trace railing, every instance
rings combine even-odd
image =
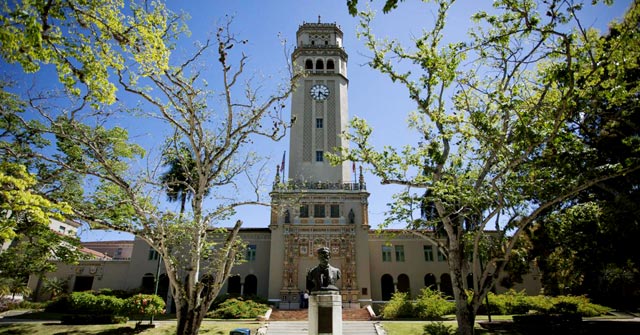
[[[334,190],[357,191],[366,191],[366,183],[356,183],[352,182],[340,183],[318,182],[311,182],[293,181],[286,183],[274,183],[273,187],[273,191],[286,191],[309,190]]]

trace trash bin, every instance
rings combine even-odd
[[[229,335],[249,335],[251,334],[250,329],[244,328],[242,328],[232,329]]]

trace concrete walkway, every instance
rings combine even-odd
[[[266,327],[266,334],[271,335],[301,335],[308,334],[308,321],[271,321]],[[343,335],[381,335],[385,333],[377,326],[378,322],[372,321],[343,321]]]

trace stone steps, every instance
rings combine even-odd
[[[271,321],[299,321],[308,320],[308,309],[296,310],[275,310],[274,308],[269,319]],[[342,317],[344,321],[370,321],[370,316],[366,308],[351,308],[349,309],[343,309],[342,313]]]
[[[300,335],[308,333],[308,325],[307,321],[275,321],[269,323],[266,328],[266,334],[271,335]],[[377,335],[376,328],[373,321],[343,321],[343,335]]]

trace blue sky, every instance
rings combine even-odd
[[[378,147],[389,144],[396,146],[412,143],[412,137],[406,126],[407,113],[415,109],[403,88],[366,66],[369,53],[356,35],[358,19],[347,14],[346,0],[302,0],[268,1],[238,0],[230,1],[202,0],[180,1],[167,1],[169,7],[177,11],[181,10],[192,16],[188,23],[192,36],[180,40],[178,51],[189,49],[197,39],[201,41],[214,34],[219,21],[227,15],[234,16],[232,30],[238,37],[249,41],[244,51],[249,57],[248,71],[253,71],[263,79],[266,87],[277,84],[277,80],[284,69],[285,55],[278,36],[285,38],[290,46],[295,42],[295,33],[299,25],[305,22],[317,22],[319,15],[322,22],[338,23],[344,34],[344,47],[349,56],[349,115],[366,118],[374,130],[373,144]],[[368,5],[378,12],[373,28],[379,38],[388,36],[407,41],[416,36],[433,21],[434,15],[428,6],[419,1],[407,0],[401,3],[399,8],[386,15],[381,12],[383,1],[360,0],[360,8],[364,9]],[[463,39],[470,27],[470,15],[483,6],[486,11],[490,9],[491,1],[458,1],[449,20],[451,26],[446,36],[452,40]],[[390,186],[381,186],[376,178],[367,173],[365,177],[370,194],[369,205],[370,226],[375,227],[383,221],[386,205],[397,188]],[[620,18],[632,1],[618,1],[611,7],[588,8],[582,12],[581,18],[584,26],[592,26],[604,31],[612,18]],[[270,168],[274,174],[284,151],[288,149],[289,137],[277,142],[260,142],[254,147],[260,154],[271,157]],[[240,209],[235,218],[243,219],[245,227],[267,227],[269,223],[269,208],[252,207]],[[133,138],[151,146],[161,140],[162,135],[155,132],[153,124],[143,124],[130,128]],[[89,231],[85,229],[80,234],[82,241],[96,240],[131,239],[130,235],[99,231]],[[207,78],[214,87],[218,78]],[[122,125],[129,126],[126,120],[122,119]],[[211,59],[212,66],[217,60]]]

